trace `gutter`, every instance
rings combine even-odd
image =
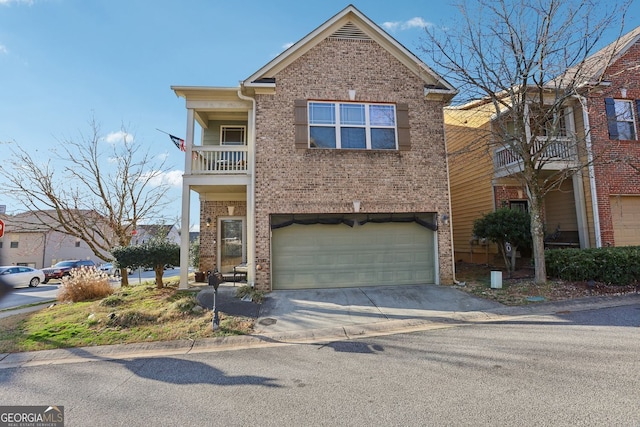
[[[248,283],[251,288],[255,288],[256,260],[255,262],[256,234],[255,205],[255,196],[256,180],[255,175],[256,151],[256,103],[255,98],[247,96],[242,93],[242,82],[241,87],[238,89],[237,94],[240,99],[252,102],[251,136],[253,143],[253,155],[250,163],[251,183],[251,191],[249,194],[249,199],[247,213],[250,217],[249,222],[249,227],[252,233],[251,242],[248,249],[247,261],[252,260],[248,265],[248,278],[247,276]]]
[[[601,248],[602,244],[599,214],[599,209],[597,197],[597,193],[593,161],[592,144],[590,134],[590,123],[588,115],[586,97],[579,95],[575,95],[581,104],[582,110],[585,134],[585,142],[587,151],[589,180],[591,193],[593,214],[594,218],[594,228],[596,248]]]

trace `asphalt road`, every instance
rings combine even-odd
[[[4,405],[64,405],[66,426],[174,426],[195,425],[258,426],[373,425],[538,426],[542,425],[565,426],[640,425],[640,305],[547,316],[512,317],[500,323],[463,326],[368,339],[308,344],[268,346],[257,348],[173,356],[0,369],[0,401]]]
[[[16,288],[9,294],[0,300],[0,310],[41,303],[55,300],[58,290],[60,284],[60,280],[52,280],[45,284],[41,284],[35,288],[24,287]],[[154,271],[143,271],[135,270],[129,277],[129,284],[138,284],[142,281],[155,280],[155,275]],[[179,268],[165,270],[163,277],[166,278],[174,276],[179,276],[180,272]],[[111,280],[114,286],[119,286],[120,280],[115,278]]]

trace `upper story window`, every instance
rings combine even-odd
[[[396,105],[387,104],[318,102],[308,102],[309,148],[344,149],[393,150],[398,149],[396,118]]]
[[[221,138],[220,145],[246,145],[246,130],[245,126],[221,126],[220,136]]]
[[[629,100],[615,100],[611,98],[605,98],[605,107],[607,116],[609,135],[610,139],[615,140],[637,140],[635,111],[634,110],[633,101]]]

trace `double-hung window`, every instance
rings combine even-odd
[[[611,98],[605,98],[605,105],[608,123],[609,137],[613,140],[636,140],[637,138],[635,113],[634,110],[633,101],[629,100],[615,100]]]
[[[311,148],[342,149],[393,150],[398,149],[396,117],[396,106],[391,104],[324,102],[308,102],[309,145]]]

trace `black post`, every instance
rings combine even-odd
[[[212,273],[210,274],[208,279],[209,283],[209,286],[212,286],[214,290],[213,297],[213,310],[214,314],[213,318],[212,327],[214,331],[219,328],[220,320],[219,321],[218,311],[216,303],[217,292],[218,286],[219,288],[220,281],[218,280],[217,269]]]

